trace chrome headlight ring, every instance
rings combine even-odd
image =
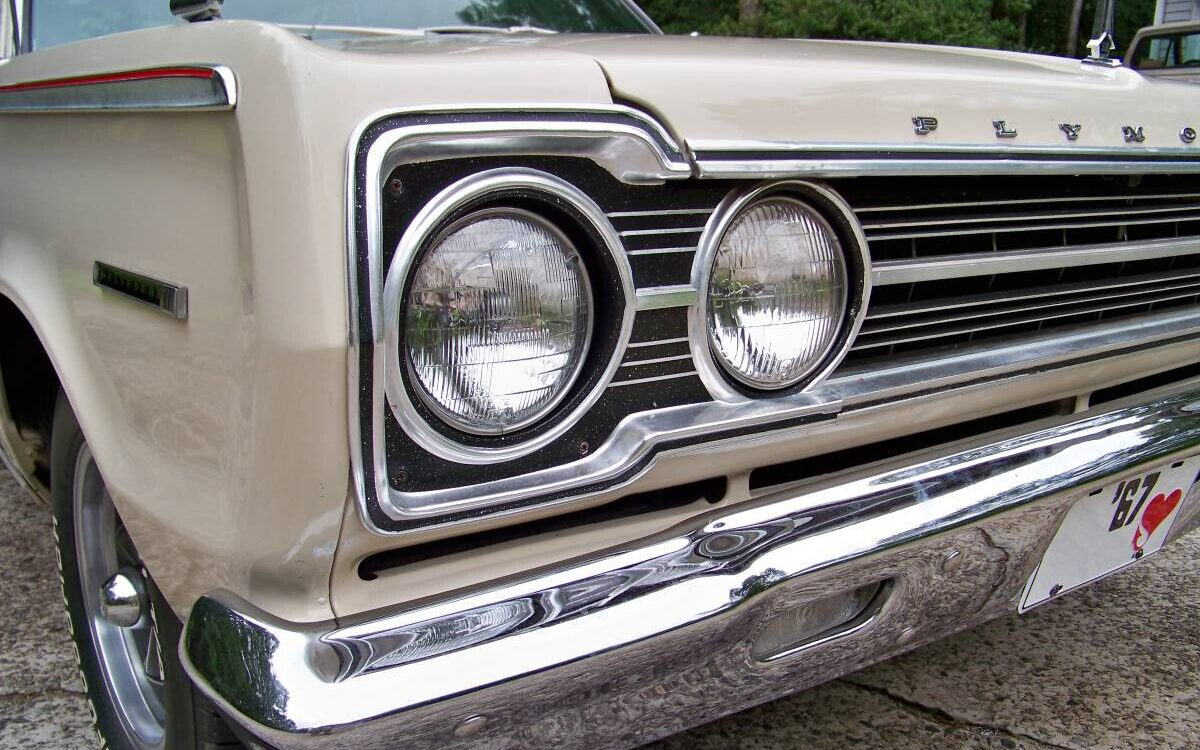
[[[636,308],[631,270],[618,235],[599,206],[579,189],[558,177],[529,168],[502,168],[479,173],[452,184],[427,203],[414,218],[402,236],[388,269],[382,293],[383,321],[380,332],[385,353],[383,377],[387,402],[393,416],[408,435],[433,454],[448,460],[468,464],[498,463],[526,456],[559,438],[577,422],[600,397],[616,372],[632,331]],[[571,410],[545,429],[521,442],[486,446],[470,445],[451,437],[434,427],[420,411],[409,390],[405,375],[406,355],[401,346],[400,322],[404,313],[404,294],[408,280],[426,245],[447,219],[465,207],[485,201],[489,197],[515,193],[542,196],[564,203],[587,222],[592,233],[601,240],[603,246],[596,249],[608,256],[617,271],[617,285],[624,302],[615,349],[604,365],[602,374]]]
[[[786,180],[762,184],[752,188],[733,192],[722,201],[707,222],[692,268],[691,283],[698,292],[698,302],[689,309],[688,325],[691,350],[698,374],[714,399],[735,403],[811,389],[834,371],[847,354],[865,318],[871,291],[871,262],[866,238],[850,206],[834,191],[818,183],[798,180]],[[837,235],[844,254],[850,286],[842,330],[830,352],[797,383],[778,389],[752,388],[720,364],[711,349],[709,331],[709,290],[714,262],[723,239],[733,223],[752,205],[772,197],[791,198],[816,210]]]

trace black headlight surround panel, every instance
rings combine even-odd
[[[470,465],[439,458],[408,436],[387,409],[385,416],[388,478],[393,489],[409,492],[479,484],[577,460],[602,444],[624,417],[636,412],[712,400],[698,376],[608,389],[564,436],[528,456],[496,464]],[[584,158],[478,158],[400,166],[387,176],[384,185],[401,185],[400,191],[386,191],[381,205],[383,264],[387,267],[409,222],[431,198],[450,184],[476,173],[503,167],[526,167],[560,177],[586,192],[605,212],[642,211],[714,202],[730,188],[726,185],[667,184],[656,186],[631,186],[618,182],[600,167]],[[422,415],[440,433],[471,447],[491,447],[518,444],[551,428],[593,388],[617,342],[614,321],[624,308],[611,259],[603,258],[602,242],[587,229],[586,220],[566,206],[542,202],[548,199],[515,190],[491,194],[484,200],[467,206],[448,217],[451,221],[486,206],[521,205],[552,220],[572,239],[589,264],[589,274],[595,287],[595,299],[605,299],[613,316],[607,324],[599,310],[588,363],[571,393],[550,417],[524,430],[497,436],[472,436],[456,431],[425,410]],[[634,366],[639,352],[629,350],[613,382],[655,377],[694,369],[689,360]],[[671,338],[653,335],[653,326],[639,323],[653,319],[686,336],[686,309],[638,312],[632,342]],[[692,254],[665,256],[630,256],[630,261],[644,257],[686,279],[690,272]],[[646,272],[632,262],[635,287],[659,286],[663,271]],[[411,383],[405,382],[416,402]]]
[[[401,115],[382,119],[366,129],[356,147],[353,206],[354,273],[357,293],[357,399],[363,501],[371,522],[381,531],[396,532],[452,523],[570,497],[591,494],[623,483],[642,471],[658,452],[680,446],[663,442],[635,465],[601,483],[464,512],[397,519],[384,512],[376,492],[376,471],[383,469],[393,490],[408,492],[477,486],[496,480],[573,462],[605,443],[621,420],[630,414],[679,405],[709,402],[712,398],[696,374],[656,382],[655,377],[677,375],[695,370],[690,360],[638,364],[639,360],[687,353],[687,345],[668,344],[629,349],[612,382],[638,381],[605,389],[592,407],[559,438],[527,456],[507,461],[482,465],[458,463],[433,454],[408,435],[395,420],[387,404],[374,399],[373,360],[375,355],[369,293],[371,283],[369,266],[366,191],[378,188],[367,185],[367,155],[373,143],[391,130],[414,125],[484,121],[506,117],[503,113]],[[731,188],[730,183],[672,181],[658,185],[636,186],[622,183],[589,159],[572,157],[473,157],[402,165],[384,176],[379,194],[381,267],[387,268],[406,226],[432,197],[455,181],[491,169],[525,167],[560,177],[587,194],[606,213],[658,211],[687,207],[709,212]],[[693,253],[667,255],[631,253],[627,256],[637,288],[684,283],[689,279]],[[686,336],[686,308],[638,311],[630,341],[631,345]],[[619,115],[547,113],[546,121],[623,120]],[[498,439],[516,442],[555,423],[554,415],[536,426]],[[585,392],[596,368],[589,366],[568,401]],[[383,410],[383,435],[373,434],[375,410]],[[384,440],[383,464],[376,464],[375,439]],[[641,248],[635,239],[621,238],[627,251]],[[580,250],[594,254],[600,246],[581,243]],[[686,442],[704,442],[724,435],[714,435]],[[604,333],[602,320],[594,333],[600,339]],[[569,413],[565,403],[554,414]]]

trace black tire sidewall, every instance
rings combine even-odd
[[[94,727],[103,746],[115,750],[127,750],[133,746],[113,704],[106,682],[84,603],[77,548],[73,496],[76,460],[85,443],[84,436],[65,398],[60,395],[51,432],[51,502],[61,585],[70,631],[87,697],[93,712]],[[166,712],[165,745],[166,750],[193,750],[197,745],[194,734],[193,693],[192,686],[179,661],[177,651],[181,628],[180,622],[152,581],[148,580],[152,613],[158,626],[165,681],[164,699]]]

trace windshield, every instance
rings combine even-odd
[[[534,30],[589,33],[643,33],[652,31],[628,2],[621,0],[225,0],[223,18],[268,21],[285,25],[309,36],[354,34],[353,27],[374,32],[428,30],[441,31]],[[169,11],[169,0],[33,0],[30,19],[32,47],[36,49],[129,30],[180,23]]]
[[[1170,68],[1200,68],[1200,32],[1192,31],[1144,39],[1139,44],[1133,55],[1133,68],[1147,70]]]

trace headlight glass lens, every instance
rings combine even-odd
[[[563,398],[578,375],[586,355],[592,327],[592,293],[581,258],[569,239],[548,222],[530,212],[514,209],[490,209],[473,214],[449,227],[422,257],[413,275],[405,308],[405,346],[410,374],[422,401],[442,419],[460,430],[476,434],[503,434],[530,425],[548,413]]]
[[[707,308],[710,345],[715,357],[733,377],[750,387],[776,390],[795,384],[816,370],[830,353],[838,338],[846,311],[848,285],[846,263],[838,238],[828,223],[804,202],[778,195],[756,202],[732,220],[718,246],[709,282]]]

